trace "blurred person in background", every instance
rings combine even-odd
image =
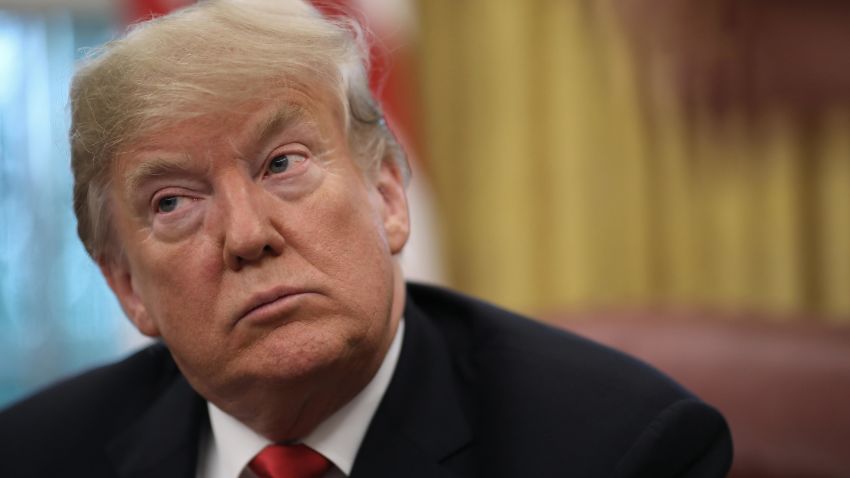
[[[656,371],[624,355],[453,292],[404,282],[398,258],[409,236],[406,160],[369,92],[361,30],[351,21],[325,18],[304,2],[208,1],[139,26],[88,61],[77,74],[71,92],[71,146],[78,233],[136,329],[159,342],[122,361],[70,379],[9,408],[0,415],[0,473],[4,476],[197,476],[201,477],[472,476],[724,476],[731,462],[731,442],[725,422],[717,412]]]

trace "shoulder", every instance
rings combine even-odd
[[[58,458],[75,453],[85,455],[85,450],[101,449],[110,439],[137,419],[150,405],[160,393],[172,383],[179,374],[166,348],[159,343],[146,348],[119,362],[97,368],[53,385],[23,400],[0,412],[0,440],[4,445],[0,454],[0,461],[8,465],[13,457],[25,457],[37,453]]]
[[[571,395],[577,398],[590,395],[597,397],[610,394],[642,402],[659,400],[663,402],[678,398],[690,398],[690,394],[674,382],[650,366],[618,351],[571,333],[522,316],[477,299],[441,288],[419,285],[409,285],[410,299],[444,335],[455,351],[462,349],[461,353],[477,365],[477,372],[487,374],[491,370],[499,372],[492,379],[492,386],[505,386],[528,385],[526,392],[542,389],[549,391],[568,387]]]
[[[474,398],[474,414],[479,417],[477,427],[485,445],[505,457],[494,460],[503,472],[516,464],[511,457],[524,448],[541,473],[564,467],[567,462],[584,469],[588,476],[688,476],[685,470],[704,456],[717,454],[709,465],[720,471],[703,476],[722,476],[731,459],[731,443],[727,426],[719,413],[653,367],[623,353],[568,332],[529,319],[479,300],[443,289],[411,284],[409,290],[411,300],[443,335],[458,363],[459,375]],[[659,459],[671,470],[657,469],[647,475],[643,470]],[[520,445],[516,443],[516,436],[525,437]]]

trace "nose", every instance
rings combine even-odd
[[[223,257],[225,266],[232,270],[237,271],[246,266],[261,261],[268,256],[277,256],[283,253],[285,245],[284,237],[274,221],[273,214],[273,206],[263,189],[249,181],[234,181],[222,189],[221,198],[223,215]]]

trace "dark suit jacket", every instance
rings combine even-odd
[[[718,413],[651,368],[610,349],[445,290],[411,284],[405,313],[406,327],[400,358],[393,379],[364,439],[352,471],[352,478],[389,477],[431,478],[448,477],[724,477],[731,460],[731,440],[725,421]],[[124,360],[51,387],[0,414],[0,477],[194,477],[200,436],[209,429],[205,403],[189,386],[162,345],[154,345]]]

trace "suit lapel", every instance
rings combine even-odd
[[[107,451],[120,477],[127,478],[155,476],[159,478],[194,477],[199,447],[200,430],[207,419],[203,401],[191,388],[181,375],[177,375],[172,383],[143,416],[128,429],[114,438],[108,446]]]
[[[434,478],[455,476],[446,462],[462,463],[472,436],[467,417],[461,406],[463,395],[457,382],[458,372],[445,338],[424,314],[408,299],[405,314],[405,335],[399,360],[392,380],[367,432],[352,469],[351,478],[387,476],[402,476],[410,478]]]

